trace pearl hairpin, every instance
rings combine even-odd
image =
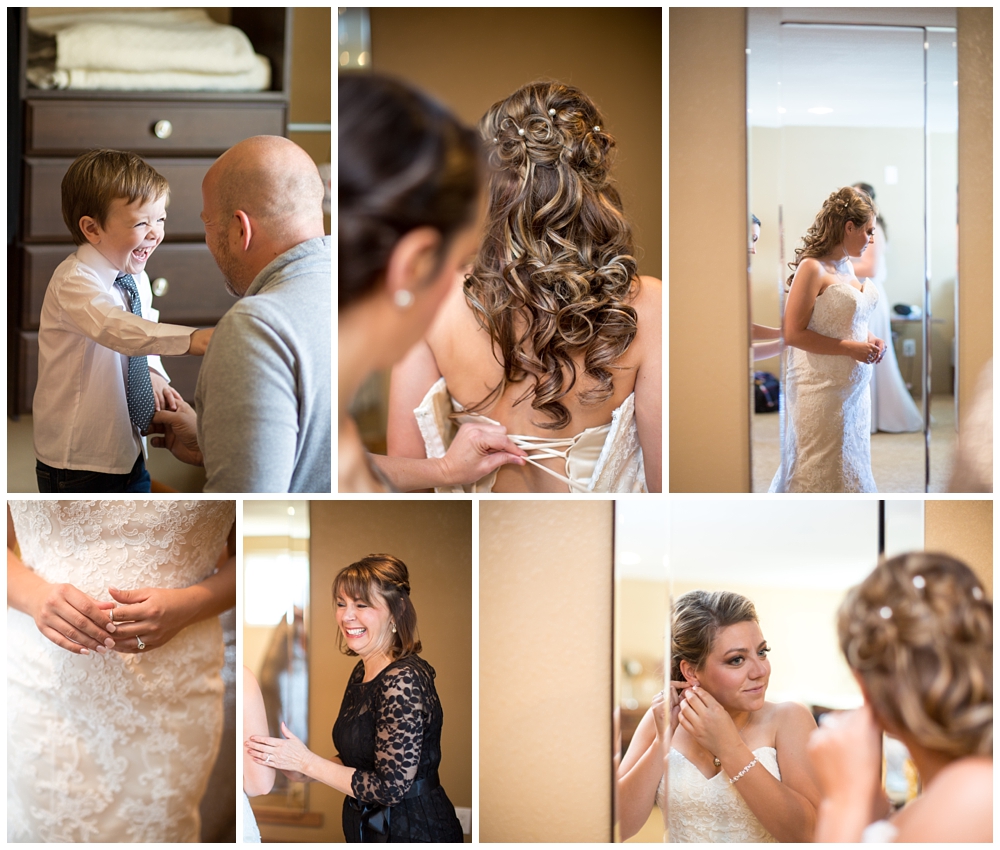
[[[547,113],[551,116],[553,116],[556,114],[556,110],[553,108],[549,108]]]

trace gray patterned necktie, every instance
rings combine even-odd
[[[155,402],[148,364],[146,355],[129,356],[128,373],[127,402],[130,419],[142,433],[146,433],[155,411]],[[131,312],[135,315],[141,317],[142,313],[140,298],[134,278],[128,274],[123,274],[116,278],[115,284],[123,290]]]

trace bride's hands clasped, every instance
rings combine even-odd
[[[729,714],[714,697],[698,685],[694,685],[685,691],[681,699],[678,717],[680,726],[703,748],[717,757],[740,744],[741,740],[739,732]]]
[[[46,582],[40,584],[30,613],[42,635],[58,646],[75,654],[88,654],[93,651],[103,654],[109,649],[116,648],[116,641],[106,633],[104,626],[108,619],[108,611],[115,603],[97,601],[71,584],[65,583],[54,584]]]
[[[193,620],[195,613],[188,604],[192,588],[141,588],[127,591],[109,587],[109,593],[117,604],[106,603],[110,609],[105,614],[107,632],[114,636],[116,651],[130,653],[148,651],[165,645]],[[142,648],[138,647],[140,637],[142,641]]]
[[[315,755],[282,722],[281,727],[282,738],[274,738],[262,736],[251,736],[245,743],[246,750],[256,763],[300,775],[305,779],[307,762]]]

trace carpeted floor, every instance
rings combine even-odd
[[[905,493],[924,492],[924,435],[919,432],[903,434],[879,433],[872,435],[871,447],[873,475],[880,493]],[[951,460],[957,440],[955,431],[954,400],[952,396],[932,396],[931,406],[932,422],[930,449],[931,471],[929,492],[945,492],[950,474]],[[755,414],[753,418],[752,448],[753,492],[766,492],[778,466],[780,457],[779,418],[777,414]]]

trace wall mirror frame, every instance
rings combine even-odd
[[[945,491],[956,441],[957,403],[957,43],[955,9],[831,9],[749,8],[747,16],[747,113],[748,245],[753,236],[750,214],[762,220],[755,255],[749,256],[748,281],[752,325],[780,327],[790,260],[823,200],[838,187],[864,181],[874,187],[887,238],[880,246],[882,266],[871,271],[887,308],[877,326],[893,351],[876,369],[872,443],[872,473],[881,492],[938,492]],[[751,492],[765,492],[779,463],[785,412],[756,412],[751,404]],[[771,372],[784,383],[784,361],[758,343],[750,378],[755,395],[755,372]],[[915,308],[908,316],[896,310],[895,306]]]
[[[271,736],[280,737],[280,722],[284,721],[296,736],[309,745],[309,707],[310,563],[310,502],[303,500],[245,500],[243,504],[243,552],[242,575],[243,605],[243,662],[256,676],[261,688]],[[271,793],[251,799],[255,815],[259,823],[300,824],[308,817],[308,784],[290,781],[279,770]]]

